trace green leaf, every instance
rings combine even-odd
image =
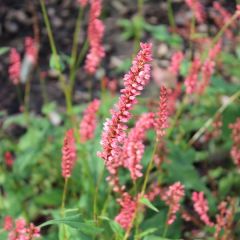
[[[94,222],[90,221],[86,222],[83,222],[83,220],[80,214],[78,214],[78,215],[66,217],[60,219],[56,219],[48,221],[44,223],[39,226],[41,228],[50,225],[55,225],[64,224],[72,228],[77,229],[81,232],[88,235],[95,235],[103,231],[103,229],[96,227]]]
[[[145,205],[151,209],[156,212],[160,212],[159,211],[147,198],[142,198],[141,197],[140,202]]]
[[[111,228],[113,232],[116,235],[117,239],[123,239],[124,235],[124,231],[122,227],[116,222],[112,220],[107,217],[103,216],[101,216],[98,218],[108,221]]]
[[[55,56],[54,54],[51,54],[49,64],[50,68],[58,71],[62,71],[66,68],[65,67],[62,60],[61,59],[59,55]],[[59,67],[59,63],[60,61],[60,65]]]
[[[156,232],[157,228],[152,228],[148,229],[144,231],[139,234],[138,233],[138,238],[141,238],[153,233]]]
[[[0,56],[3,55],[8,52],[10,48],[8,47],[0,47]]]

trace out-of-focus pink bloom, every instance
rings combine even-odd
[[[126,230],[130,228],[131,228],[132,220],[134,216],[136,210],[137,204],[136,200],[133,200],[131,196],[127,193],[124,193],[119,201],[118,201],[121,207],[120,213],[115,217],[115,221],[119,223],[122,227],[122,228]]]
[[[214,1],[213,6],[215,10],[219,12],[224,23],[228,22],[231,18],[231,14],[217,1]]]
[[[201,4],[199,0],[185,0],[186,3],[192,11],[193,11],[196,18],[199,23],[203,23],[205,19],[206,16],[205,15],[204,8],[202,4]]]
[[[224,238],[220,238],[221,232],[223,229],[224,231],[224,236],[222,237],[227,237],[224,239],[230,239],[228,234],[228,230],[231,229],[234,218],[235,210],[235,201],[230,201],[230,203],[229,207],[227,207],[228,203],[226,201],[222,201],[218,206],[219,213],[216,216],[216,220],[214,238],[217,239],[222,239]]]
[[[29,239],[32,239],[37,238],[41,236],[40,233],[40,228],[35,226],[33,223],[30,223],[29,228],[27,228],[27,232],[29,236]]]
[[[158,140],[166,134],[165,130],[168,126],[168,118],[169,114],[168,109],[168,92],[167,90],[163,85],[160,89],[160,97],[159,110],[156,117],[155,128],[156,128],[157,136]]]
[[[202,80],[198,87],[198,90],[197,90],[199,94],[203,94],[207,87],[208,87],[211,77],[215,70],[215,62],[217,57],[221,51],[222,47],[222,42],[221,40],[211,49],[210,50],[208,56],[201,68]]]
[[[4,219],[4,228],[3,226],[4,230],[9,231],[13,228],[13,220],[11,216],[6,216]]]
[[[165,194],[160,197],[166,202],[166,203],[169,207],[168,217],[167,222],[168,225],[170,225],[175,221],[176,217],[176,213],[179,211],[180,207],[180,202],[182,198],[183,198],[185,194],[185,190],[183,185],[179,182],[177,182],[172,185],[171,185]]]
[[[127,123],[131,116],[130,111],[137,102],[136,97],[140,94],[144,87],[150,80],[150,64],[146,64],[152,60],[151,51],[152,45],[147,43],[145,44],[141,43],[141,49],[133,61],[133,64],[129,73],[124,76],[124,86],[125,88],[121,90],[121,95],[118,102],[115,106],[115,109],[111,110],[112,119],[107,119],[104,125],[104,131],[103,129],[101,144],[103,149],[102,152],[98,153],[98,156],[104,159],[106,167],[111,174],[116,174],[118,167],[122,164],[119,160],[122,152],[122,147],[124,143],[126,135],[125,130],[126,132],[127,127],[126,123]]]
[[[77,0],[81,7],[83,7],[83,8],[87,5],[88,1],[89,0]]]
[[[99,108],[100,104],[100,101],[96,99],[90,103],[84,112],[82,121],[81,121],[80,125],[80,129],[79,131],[80,135],[80,139],[82,143],[83,143],[93,138],[94,136],[95,131],[97,123],[97,112]]]
[[[182,219],[183,219],[187,222],[191,221],[191,216],[185,211],[184,210],[181,214]]]
[[[8,235],[8,240],[33,240],[39,237],[40,237],[40,229],[37,227],[32,223],[31,222],[29,226],[25,223],[27,222],[23,219],[19,219],[15,221],[15,228],[12,228]]]
[[[200,70],[201,66],[201,62],[199,58],[195,58],[192,64],[187,77],[186,78],[184,82],[186,89],[186,93],[189,94],[195,93],[197,85],[198,79],[198,74]]]
[[[233,143],[231,151],[231,156],[234,161],[235,164],[239,167],[240,167],[240,118],[237,118],[235,123],[230,124],[230,126],[229,126],[232,130],[232,135],[231,133]]]
[[[62,149],[62,175],[64,178],[68,178],[70,177],[74,166],[76,161],[76,148],[75,144],[74,133],[73,129],[70,129],[66,132]]]
[[[175,53],[174,53],[172,57],[170,66],[169,67],[169,71],[175,75],[178,75],[180,67],[181,64],[184,58],[184,56],[182,52],[180,51]]]
[[[12,48],[10,52],[10,64],[8,72],[9,70],[9,75],[10,79],[14,85],[20,84],[19,83],[20,78],[21,64],[21,60],[20,55],[15,48]]]
[[[11,153],[12,152],[6,151],[8,152],[5,152],[4,156],[5,162],[8,167],[12,167],[13,163],[14,162],[13,157]]]
[[[181,91],[182,83],[177,83],[177,84],[174,90],[173,91],[169,91],[169,96],[168,107],[169,115],[171,115],[175,112],[177,100],[181,93]]]
[[[194,204],[194,209],[198,214],[200,218],[205,224],[209,226],[213,226],[213,224],[210,220],[208,214],[209,206],[208,208],[208,203],[205,199],[204,197],[204,193],[202,192],[193,192],[192,196],[192,200]]]
[[[207,59],[204,63],[201,70],[202,74],[202,81],[198,88],[198,93],[201,94],[203,93],[208,86],[212,75],[214,72],[215,66],[215,62],[211,60]]]
[[[123,156],[123,166],[129,170],[131,175],[131,177],[135,182],[135,180],[143,175],[141,171],[142,169],[141,160],[143,156],[145,147],[144,145],[144,141],[145,135],[147,130],[154,127],[154,113],[144,113],[139,119],[129,133],[129,134],[125,141],[123,149],[124,149]]]
[[[99,17],[101,13],[101,0],[92,0],[91,3],[90,16],[88,30],[88,36],[90,48],[89,52],[86,59],[85,66],[85,70],[90,74],[91,74],[95,73],[97,68],[99,65],[101,60],[105,55],[105,51],[102,44],[102,40],[104,32],[104,27],[103,23],[99,18]]]
[[[31,62],[34,64],[37,62],[37,58],[38,52],[36,41],[31,37],[26,37],[25,40],[25,52],[26,56],[30,61]]]
[[[150,189],[147,194],[147,199],[148,197],[149,201],[154,201],[157,196],[162,195],[162,191],[163,191],[161,187],[160,187],[158,183],[154,183],[150,186],[149,190]]]
[[[211,48],[209,52],[208,57],[210,60],[215,60],[217,56],[218,56],[222,49],[222,40],[218,41],[213,47],[214,48]]]

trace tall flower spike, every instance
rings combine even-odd
[[[25,40],[25,52],[26,56],[32,64],[35,64],[37,61],[37,57],[38,51],[36,41],[31,37],[26,37]]]
[[[193,12],[196,18],[199,23],[203,23],[205,19],[206,16],[205,15],[204,8],[202,4],[201,4],[199,0],[185,0],[186,3]]]
[[[80,139],[82,143],[83,143],[93,138],[95,132],[97,120],[97,112],[99,108],[100,104],[100,101],[96,99],[90,103],[84,112],[83,118],[80,124],[80,129],[79,131],[80,135]]]
[[[132,66],[129,73],[124,76],[124,86],[125,88],[121,90],[121,94],[118,102],[115,106],[115,109],[111,109],[112,119],[107,119],[104,125],[104,130],[103,130],[101,143],[102,147],[102,152],[98,153],[98,156],[104,159],[107,168],[111,174],[116,174],[118,167],[122,164],[119,160],[121,155],[122,149],[126,135],[125,131],[127,128],[126,122],[131,118],[130,111],[137,102],[136,98],[141,92],[150,79],[150,65],[148,64],[152,59],[151,51],[152,49],[152,45],[148,43],[144,44],[140,43],[141,49],[133,61]]]
[[[168,107],[168,93],[167,89],[163,86],[160,89],[160,98],[159,111],[158,111],[155,125],[156,125],[157,136],[158,140],[166,134],[165,130],[168,126],[168,114],[169,116]]]
[[[188,74],[184,82],[186,88],[186,92],[187,94],[191,94],[195,92],[196,90],[197,83],[198,79],[198,74],[200,70],[201,66],[201,62],[199,58],[195,58],[192,64]]]
[[[154,127],[154,114],[152,113],[144,113],[139,119],[129,133],[127,138],[126,139],[123,147],[125,151],[123,153],[123,166],[129,170],[131,175],[131,177],[135,182],[135,180],[143,175],[141,171],[142,167],[141,163],[140,163],[144,153],[144,141],[145,135],[147,130]]]
[[[123,229],[127,230],[128,229],[131,227],[132,220],[137,206],[137,202],[134,200],[132,198],[128,193],[124,193],[121,199],[118,201],[121,207],[120,213],[116,216],[115,221],[119,223],[119,225],[121,225]]]
[[[179,52],[174,53],[171,59],[171,63],[169,69],[169,71],[175,75],[178,75],[180,67],[181,64],[184,58],[184,56],[182,52],[181,51],[177,51]]]
[[[71,129],[67,131],[64,138],[64,141],[62,149],[62,175],[64,178],[68,178],[70,177],[74,166],[76,161],[76,149],[74,135],[73,129]]]
[[[10,52],[10,57],[9,55],[10,60],[9,73],[10,80],[11,80],[14,85],[20,84],[19,83],[20,79],[21,65],[21,60],[20,55],[15,48],[12,48]]]
[[[229,125],[230,129],[232,129],[232,133],[231,135],[233,143],[231,150],[231,156],[235,164],[239,167],[240,167],[240,118],[237,118],[236,122],[232,124]]]
[[[208,203],[205,199],[204,197],[204,193],[202,192],[193,192],[192,196],[192,200],[194,204],[194,209],[198,214],[200,218],[205,224],[209,226],[213,226],[213,224],[210,220],[208,215],[208,211],[209,207],[208,208]]]
[[[88,36],[90,48],[90,50],[87,56],[85,64],[85,70],[90,74],[91,74],[95,73],[97,68],[99,65],[101,60],[105,55],[105,51],[102,45],[102,40],[104,32],[104,27],[103,23],[99,18],[99,17],[101,13],[101,0],[92,0],[91,3],[90,16],[88,30]]]
[[[183,185],[179,182],[174,183],[176,184],[171,185],[165,194],[166,195],[161,196],[162,198],[166,203],[169,207],[168,215],[167,224],[170,225],[175,221],[176,217],[176,213],[179,211],[180,207],[180,202],[182,198],[183,198],[185,194],[185,190]]]
[[[11,216],[6,216],[4,219],[4,227],[3,227],[5,231],[10,231],[12,229],[13,225],[13,220]]]
[[[210,49],[208,56],[201,68],[202,78],[202,82],[199,84],[198,89],[198,93],[200,94],[204,93],[205,89],[208,87],[211,77],[215,70],[215,62],[217,57],[221,51],[222,45],[222,40],[218,41],[212,49]]]

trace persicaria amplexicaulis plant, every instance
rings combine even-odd
[[[238,34],[240,10],[239,5],[216,1],[185,0],[183,5],[171,0],[160,4],[155,10],[154,1],[138,1],[138,7],[132,3],[125,6],[121,1],[113,1],[107,6],[103,0],[86,0],[64,1],[55,6],[55,1],[39,0],[39,4],[30,3],[26,17],[30,14],[33,33],[26,35],[16,44],[15,38],[0,49],[0,57],[7,53],[6,61],[0,64],[0,69],[7,67],[8,73],[2,76],[7,79],[7,87],[3,84],[4,93],[16,87],[16,95],[12,92],[0,99],[4,106],[14,106],[14,110],[0,106],[1,141],[0,156],[0,212],[1,218],[0,239],[17,240],[56,239],[63,240],[94,239],[105,240],[206,239],[223,240],[240,239],[239,226],[239,193],[240,184],[239,169],[240,163],[239,64]],[[17,21],[23,21],[25,15],[15,8]],[[65,28],[71,32],[75,29],[70,40],[65,33]],[[10,116],[20,106],[23,111]],[[122,32],[125,40],[115,35]],[[3,33],[9,24],[3,23]],[[69,12],[72,18],[68,23]],[[154,14],[160,9],[159,16]],[[154,74],[150,74],[153,65]],[[137,13],[130,16],[137,8]],[[12,15],[7,15],[8,22]],[[54,36],[61,33],[60,37]],[[84,102],[84,107],[79,105]]]

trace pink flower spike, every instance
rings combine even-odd
[[[104,159],[106,166],[111,174],[116,174],[118,168],[121,164],[120,157],[121,157],[122,149],[126,136],[125,132],[127,128],[126,122],[131,118],[130,111],[137,102],[136,98],[141,92],[150,79],[150,64],[146,64],[152,60],[151,51],[153,45],[146,43],[147,44],[140,43],[141,49],[133,61],[132,66],[129,73],[124,76],[124,86],[125,88],[121,90],[121,94],[118,102],[115,106],[115,109],[112,109],[111,112],[112,117],[105,122],[103,131],[102,136],[101,144],[103,149],[102,152],[98,153],[98,156]]]
[[[232,131],[231,135],[233,143],[232,148],[230,153],[233,160],[236,165],[236,166],[240,167],[240,118],[237,118],[235,123],[230,124],[229,127]]]
[[[169,114],[168,107],[168,92],[167,90],[163,85],[160,89],[160,95],[159,110],[156,117],[157,117],[155,125],[157,133],[157,139],[159,140],[166,134],[165,130],[168,126],[168,118]]]
[[[132,198],[128,193],[124,193],[121,199],[118,201],[121,207],[120,213],[115,217],[115,221],[121,225],[123,229],[127,230],[127,229],[131,227],[132,220],[136,210],[137,205],[136,201],[132,199]]]
[[[12,152],[7,151],[7,153],[6,151],[4,155],[5,163],[8,167],[12,167],[14,162],[13,157],[11,153]]]
[[[143,175],[141,171],[142,169],[141,160],[143,156],[145,147],[144,144],[145,135],[147,130],[154,127],[154,113],[144,113],[138,120],[135,125],[131,130],[128,135],[128,136],[125,141],[124,146],[125,151],[123,153],[123,166],[129,170],[131,175],[132,180],[134,181],[138,178],[142,177],[142,175]]]
[[[183,185],[179,182],[177,182],[172,185],[171,185],[165,194],[166,195],[161,196],[162,198],[166,203],[169,207],[167,223],[169,225],[173,224],[176,218],[176,213],[179,211],[180,207],[180,202],[182,198],[183,198],[185,194],[185,190]]]
[[[38,51],[36,41],[31,37],[26,37],[25,40],[25,52],[26,56],[30,61],[31,63],[36,64],[37,60]]]
[[[70,129],[66,132],[62,149],[62,175],[64,178],[68,178],[70,177],[74,166],[76,161],[76,149],[74,135],[73,129]]]
[[[77,0],[81,7],[83,8],[88,4],[88,0]]]
[[[199,0],[185,0],[186,3],[193,12],[196,18],[199,23],[203,23],[206,17],[204,10],[204,8],[202,4],[201,4]]]
[[[94,74],[101,61],[101,60],[105,55],[105,51],[102,45],[102,40],[105,28],[102,21],[99,18],[99,17],[101,13],[101,0],[92,0],[91,3],[90,16],[88,30],[88,36],[90,48],[89,52],[86,58],[85,66],[85,70],[90,74]]]
[[[6,216],[4,219],[4,228],[3,226],[4,230],[9,231],[13,228],[13,220],[11,216]]]
[[[9,73],[10,80],[11,80],[14,85],[15,85],[19,84],[20,80],[21,63],[21,60],[20,55],[15,48],[12,48],[10,52],[10,57],[9,55],[10,60]]]
[[[82,143],[83,143],[93,138],[96,127],[97,119],[97,112],[99,108],[100,104],[100,101],[96,99],[90,103],[84,112],[83,118],[80,124],[80,129],[79,131],[80,135],[80,139]]]
[[[200,218],[205,224],[209,226],[213,226],[213,224],[210,220],[207,211],[208,213],[209,206],[208,208],[208,203],[205,199],[204,197],[204,193],[202,192],[193,192],[192,196],[192,200],[194,204],[194,209],[198,214]]]
[[[178,75],[180,67],[181,64],[184,58],[184,56],[182,52],[180,51],[175,53],[174,53],[171,59],[171,64],[169,68],[169,71],[175,75]]]
[[[198,74],[200,70],[201,66],[201,62],[199,58],[195,58],[192,64],[187,77],[186,78],[184,82],[186,88],[186,92],[187,94],[191,94],[195,93],[198,79]]]

